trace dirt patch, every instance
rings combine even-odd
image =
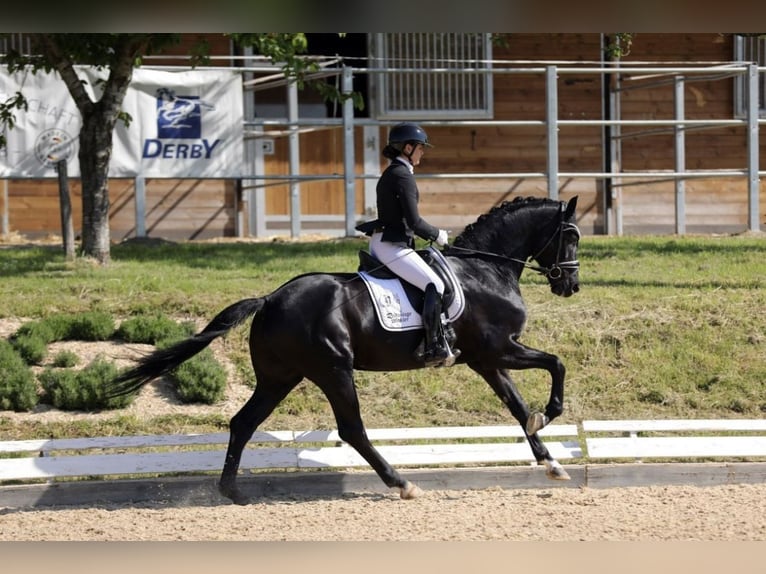
[[[331,499],[289,497],[267,498],[245,507],[219,503],[209,506],[171,507],[150,504],[89,507],[30,511],[0,509],[0,540],[29,541],[39,540],[154,541],[201,540],[318,541],[668,541],[766,541],[766,485],[729,485],[704,487],[669,486],[602,489],[556,489],[429,491],[420,499],[402,502],[396,494],[348,495]]]

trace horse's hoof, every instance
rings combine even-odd
[[[245,495],[237,488],[224,487],[219,485],[219,491],[221,495],[231,500],[234,504],[241,505],[248,505],[251,501],[250,497]]]
[[[546,464],[546,475],[549,479],[553,480],[557,480],[564,481],[571,480],[571,478],[564,468],[560,464],[556,462],[555,464]]]
[[[401,499],[408,500],[418,498],[424,494],[422,490],[416,485],[408,481],[407,481],[404,486],[400,488],[400,495]]]
[[[539,412],[535,412],[530,415],[527,420],[526,427],[526,432],[530,435],[534,434],[543,428],[548,424],[549,420],[547,416]]]

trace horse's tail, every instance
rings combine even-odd
[[[223,310],[200,332],[167,348],[157,350],[139,360],[137,366],[123,373],[108,383],[105,390],[105,398],[110,398],[133,393],[154,379],[167,373],[203,350],[215,339],[223,335],[259,312],[265,302],[265,298],[248,298],[233,304]]]

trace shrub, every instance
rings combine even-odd
[[[62,410],[76,410],[91,411],[95,410],[123,408],[130,405],[136,394],[107,399],[104,394],[106,383],[118,375],[118,369],[114,364],[99,357],[81,370],[48,368],[40,374],[39,378],[46,395],[46,399],[55,407]]]
[[[40,365],[47,355],[47,341],[36,334],[22,334],[11,339],[11,343],[13,347],[18,354],[27,365]]]
[[[67,409],[73,403],[78,402],[77,381],[77,372],[72,369],[59,369],[47,368],[38,375],[38,379],[45,393],[43,398],[44,402],[49,403],[59,408],[64,408],[59,405],[67,405]]]
[[[41,339],[45,344],[52,342],[58,338],[58,334],[54,330],[54,323],[49,320],[41,320],[37,321],[30,321],[20,326],[13,336],[14,339],[23,337]]]
[[[14,347],[27,364],[41,364],[47,355],[47,345],[53,342],[63,340],[75,340],[94,341],[107,340],[114,334],[115,326],[113,318],[108,314],[101,312],[87,312],[82,314],[54,315],[38,321],[31,321],[21,326],[12,337],[11,341]]]
[[[79,361],[79,358],[75,352],[65,350],[60,352],[54,357],[53,362],[54,367],[62,368],[73,367],[77,365]]]
[[[51,333],[50,337],[46,339],[48,343],[72,338],[70,334],[72,330],[71,326],[76,316],[67,314],[58,314],[47,317],[40,321],[41,325]]]
[[[39,364],[44,360],[47,355],[47,345],[52,341],[56,340],[57,334],[54,330],[53,326],[50,322],[42,321],[31,321],[20,326],[10,340],[14,348],[22,358],[28,365]]]
[[[116,337],[131,343],[157,344],[162,342],[179,340],[194,333],[194,324],[180,324],[164,316],[154,315],[140,315],[124,320],[116,332]]]
[[[201,353],[196,355],[173,370],[172,374],[176,380],[178,393],[182,401],[186,403],[196,403],[212,404],[224,398],[226,383],[226,371],[214,357],[210,349],[206,349]]]
[[[0,379],[0,410],[28,411],[32,409],[38,402],[35,380],[32,372],[22,358],[8,341],[0,340],[0,371],[2,375]]]
[[[66,317],[69,321],[69,327],[64,338],[69,340],[100,341],[108,340],[115,333],[115,322],[111,315],[103,312],[93,311],[75,315],[71,315]]]

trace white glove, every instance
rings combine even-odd
[[[443,229],[440,229],[436,241],[437,245],[442,246],[446,245],[448,242],[448,231]]]

